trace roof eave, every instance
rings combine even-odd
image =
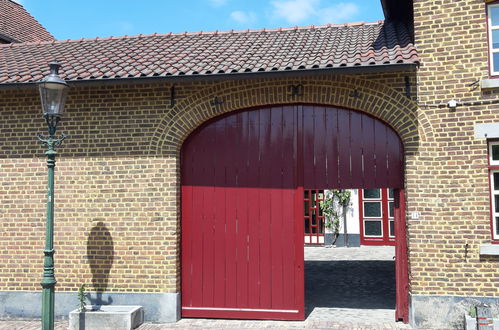
[[[388,64],[361,66],[308,69],[279,71],[247,72],[249,73],[230,73],[202,75],[178,75],[147,77],[137,77],[117,78],[70,80],[66,80],[70,86],[95,85],[138,83],[155,83],[163,81],[174,82],[193,81],[191,80],[204,81],[215,81],[239,79],[250,79],[292,77],[301,77],[313,75],[348,74],[381,73],[416,71],[420,63],[399,63],[397,64]],[[22,82],[20,83],[6,83],[0,84],[0,89],[17,89],[34,87],[40,82]]]

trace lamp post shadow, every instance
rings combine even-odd
[[[91,230],[87,240],[87,258],[91,269],[92,277],[92,284],[95,291],[95,297],[88,293],[88,297],[93,309],[99,309],[100,306],[105,305],[110,305],[113,301],[109,295],[105,301],[102,297],[108,286],[110,271],[112,267],[114,259],[114,246],[111,233],[104,223],[104,222],[99,221]]]

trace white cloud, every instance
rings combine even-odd
[[[349,21],[359,13],[359,9],[357,5],[353,3],[339,3],[330,7],[324,8],[319,10],[317,14],[320,24],[333,23],[341,23]]]
[[[279,18],[286,20],[288,23],[295,24],[301,23],[308,20],[316,20],[319,24],[330,23],[337,23],[349,21],[357,15],[359,11],[358,7],[355,3],[343,2],[327,6],[321,6],[321,0],[281,0],[279,1],[272,1],[271,3],[273,7],[273,16]]]
[[[209,0],[210,4],[215,7],[219,7],[224,5],[229,1],[227,0]]]
[[[284,19],[290,23],[298,23],[303,21],[307,19],[311,16],[315,14],[316,10],[314,7],[320,4],[320,0],[290,0],[286,1],[273,1],[272,4],[274,8],[274,15]]]
[[[246,24],[254,22],[257,18],[256,14],[252,12],[234,11],[230,13],[230,18],[235,21],[241,24]]]

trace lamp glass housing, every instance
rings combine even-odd
[[[42,106],[43,116],[55,116],[59,117],[63,114],[65,105],[68,87],[65,83],[56,82],[50,81],[51,76],[44,81],[39,84],[39,88]]]

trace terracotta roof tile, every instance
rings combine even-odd
[[[73,80],[170,76],[224,74],[252,72],[263,72],[362,66],[368,66],[418,63],[419,59],[411,38],[411,31],[404,23],[381,22],[287,28],[282,28],[271,30],[225,31],[172,34],[160,34],[30,43],[0,45],[0,83],[36,82],[49,72],[47,63],[55,59],[62,64],[61,75],[64,79]]]
[[[23,6],[11,0],[0,0],[0,39],[3,39],[9,42],[25,42],[48,41],[55,40],[53,36],[33,17],[23,8]]]

